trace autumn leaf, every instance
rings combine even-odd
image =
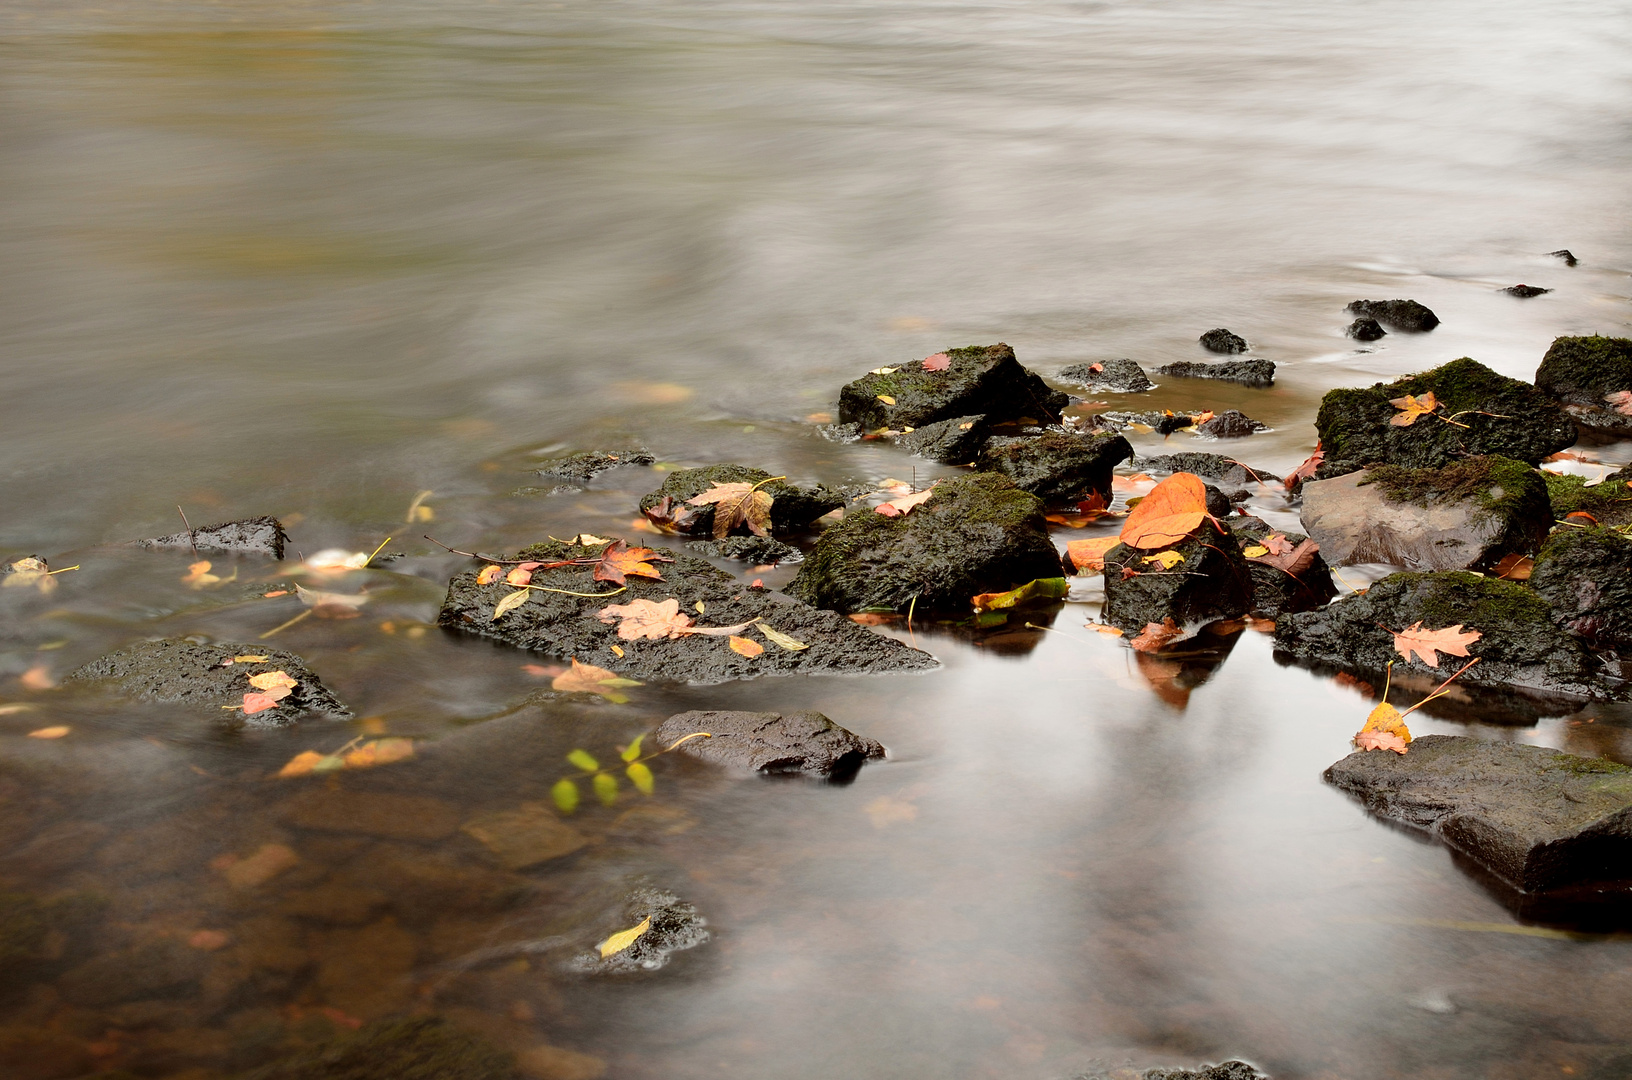
[[[678,632],[673,636],[690,635],[717,636],[729,636],[738,634],[754,625],[758,620],[750,620],[729,626],[722,626],[706,627],[694,625],[689,626]]]
[[[653,506],[643,509],[644,519],[636,519],[630,523],[632,528],[655,532],[660,531],[651,527],[652,524],[686,531],[699,511],[665,495]]]
[[[732,634],[728,639],[729,647],[735,652],[749,658],[757,657],[764,652],[764,647],[750,639]]]
[[[1469,656],[1467,646],[1479,640],[1483,635],[1477,630],[1463,632],[1463,624],[1459,623],[1439,630],[1421,630],[1423,624],[1419,621],[1403,631],[1394,634],[1395,649],[1407,660],[1411,659],[1414,652],[1424,662],[1433,667],[1440,667],[1438,651],[1455,656]]]
[[[1604,401],[1618,413],[1624,415],[1632,416],[1632,391],[1626,390],[1612,392],[1604,396]]]
[[[1137,491],[1145,484],[1154,482],[1153,478],[1143,473],[1137,473],[1126,477],[1118,475],[1112,477],[1112,490],[1131,491]]]
[[[1067,544],[1067,558],[1080,574],[1084,571],[1102,572],[1104,568],[1106,555],[1109,550],[1121,543],[1120,537],[1113,536],[1073,541]]]
[[[652,564],[657,561],[673,562],[672,558],[661,555],[653,549],[642,547],[630,548],[625,541],[618,539],[608,545],[595,565],[593,581],[608,581],[620,585],[626,584],[625,574],[662,581],[661,573]]]
[[[1242,548],[1242,552],[1245,557],[1249,559],[1253,559],[1270,554],[1268,548],[1261,545],[1253,545]]]
[[[352,769],[369,768],[406,759],[415,755],[414,741],[406,738],[385,738],[367,742],[344,756],[342,760],[345,768]]]
[[[1100,518],[1114,515],[1107,505],[1103,495],[1095,492],[1086,499],[1079,501],[1076,514],[1047,514],[1046,519],[1050,522],[1073,528],[1081,528]]]
[[[253,715],[277,707],[280,699],[265,693],[245,693],[243,697],[242,710],[245,715]]]
[[[316,771],[319,764],[329,759],[326,755],[309,750],[298,754],[283,766],[276,775],[280,778],[287,778],[308,775]],[[344,763],[336,761],[337,765]]]
[[[1321,445],[1318,441],[1314,452],[1301,464],[1283,479],[1284,486],[1289,490],[1296,486],[1298,481],[1311,479],[1323,463],[1325,454]]]
[[[514,587],[521,587],[531,584],[532,573],[540,564],[536,562],[519,564],[511,569],[505,574],[505,583]]]
[[[1364,725],[1353,741],[1363,750],[1382,749],[1404,754],[1407,746],[1413,739],[1404,721],[1404,715],[1395,707],[1385,700],[1377,705],[1368,716]]]
[[[1407,751],[1407,741],[1401,737],[1387,731],[1362,731],[1352,740],[1361,751],[1378,750],[1388,750],[1404,755]]]
[[[524,588],[520,588],[502,598],[496,606],[491,621],[496,621],[508,613],[515,610],[527,602],[531,596],[531,590]]]
[[[71,730],[69,726],[57,725],[34,730],[27,733],[27,737],[45,740],[53,740],[61,738],[69,734]]]
[[[599,694],[618,704],[626,702],[629,698],[619,692],[621,688],[642,685],[640,682],[621,677],[612,672],[592,665],[584,664],[573,658],[569,670],[555,677],[552,682],[552,689],[563,692],[585,692]],[[590,771],[599,766],[591,764]]]
[[[1011,608],[1031,600],[1053,600],[1065,597],[1070,589],[1066,578],[1059,577],[1035,580],[1010,591],[978,594],[971,599],[975,612],[983,612]]]
[[[1243,549],[1243,555],[1250,561],[1274,567],[1294,577],[1310,568],[1319,549],[1318,543],[1307,538],[1295,546],[1281,534],[1270,534],[1260,545]]]
[[[367,594],[347,594],[307,589],[296,583],[295,591],[302,603],[309,607],[318,608],[359,608],[368,602],[370,598]]]
[[[1270,554],[1279,555],[1290,553],[1294,550],[1294,546],[1282,533],[1271,533],[1263,539],[1262,544]]]
[[[270,671],[249,676],[248,682],[255,688],[262,691],[271,691],[278,688],[291,690],[298,685],[298,681],[293,679],[282,670]]]
[[[1211,517],[1206,508],[1206,489],[1200,478],[1191,473],[1177,472],[1162,480],[1130,513],[1120,534],[1121,541],[1137,548],[1151,549],[1165,547],[1183,540],[1199,527],[1202,521]]]
[[[1215,417],[1215,412],[1211,410],[1207,410],[1197,414],[1191,414],[1189,418],[1193,427],[1207,422],[1211,420]]]
[[[896,399],[892,396],[883,394],[876,395],[877,400],[887,405],[894,406],[896,403]]]
[[[188,574],[181,579],[182,583],[197,589],[220,583],[222,579],[211,572],[212,562],[201,560],[188,565]]]
[[[799,641],[760,621],[757,628],[771,642],[788,651],[799,651],[810,648],[808,644]]]
[[[1184,556],[1177,551],[1169,550],[1145,557],[1141,560],[1146,564],[1155,564],[1165,571],[1170,571],[1175,566],[1184,561]]]
[[[496,564],[488,564],[479,571],[476,580],[476,585],[488,586],[498,580],[503,573],[503,568]]]
[[[1166,617],[1162,623],[1149,622],[1138,635],[1130,640],[1130,644],[1133,648],[1142,652],[1155,652],[1172,643],[1183,640],[1190,636],[1185,629],[1175,623],[1171,617]]]
[[[875,512],[887,517],[897,517],[908,513],[928,500],[934,493],[934,483],[929,488],[917,493],[904,495],[898,498],[887,501],[875,508]]]
[[[638,925],[630,929],[614,934],[609,937],[598,946],[602,960],[627,949],[650,928],[651,920],[648,916]]]
[[[950,364],[950,357],[945,353],[938,353],[922,360],[922,370],[934,372],[946,370]]]
[[[629,641],[645,639],[660,640],[675,637],[692,623],[692,617],[679,612],[679,600],[675,598],[666,599],[660,603],[641,598],[622,605],[608,605],[597,612],[602,623],[618,622],[618,637]]]
[[[635,761],[640,756],[641,746],[644,738],[644,734],[637,736],[620,754],[621,760],[627,763]]]
[[[1400,411],[1389,420],[1391,425],[1400,427],[1411,426],[1421,416],[1432,413],[1440,407],[1431,391],[1419,397],[1409,394],[1400,398],[1390,399],[1389,403]]]
[[[770,536],[770,512],[774,498],[767,492],[759,490],[759,485],[745,482],[725,483],[713,480],[711,489],[688,500],[688,504],[699,507],[714,504],[713,532],[714,539],[725,539],[738,525],[746,525],[753,534],[765,537]]]
[[[1535,566],[1535,561],[1532,557],[1516,553],[1511,553],[1500,560],[1495,566],[1492,571],[1497,578],[1508,580],[1526,580],[1531,577]]]

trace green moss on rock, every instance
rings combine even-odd
[[[1606,480],[1600,484],[1588,487],[1586,478],[1572,475],[1544,474],[1553,516],[1557,520],[1563,520],[1569,513],[1582,512],[1590,514],[1603,526],[1616,526],[1632,523],[1632,488],[1624,480]]]
[[[798,531],[825,514],[844,505],[847,500],[845,493],[825,486],[802,488],[775,478],[764,470],[735,464],[719,464],[674,472],[667,476],[659,489],[642,497],[640,505],[641,512],[663,517],[666,524],[692,535],[710,534],[713,528],[714,505],[690,507],[686,501],[712,489],[714,484],[748,483],[762,485],[758,488],[771,496],[771,532],[783,534]],[[682,506],[692,512],[683,525],[676,524],[672,518],[661,514],[660,505],[667,498],[669,507]],[[746,528],[739,526],[737,531],[745,533]]]
[[[947,349],[948,367],[938,371],[926,371],[921,360],[909,362],[886,374],[870,373],[844,386],[839,397],[839,422],[856,423],[869,430],[883,428],[898,430],[921,427],[939,421],[980,414],[993,424],[1029,417],[1040,423],[1058,423],[1069,396],[1051,389],[1039,376],[1020,365],[1008,344]]]
[[[1571,417],[1581,426],[1603,434],[1622,437],[1632,435],[1632,417],[1618,411],[1605,399],[1608,395],[1632,389],[1632,339],[1594,335],[1557,337],[1545,355],[1536,373],[1537,389],[1561,402]]]

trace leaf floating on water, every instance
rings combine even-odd
[[[56,681],[51,675],[48,667],[44,664],[36,664],[25,671],[19,678],[23,686],[31,690],[42,690],[53,689],[56,685]]]
[[[950,366],[950,359],[947,353],[938,353],[922,360],[922,369],[926,371],[944,371]]]
[[[732,634],[728,639],[731,650],[745,657],[752,658],[759,656],[764,652],[764,647],[750,639]]]
[[[650,928],[651,920],[649,916],[639,924],[632,928],[612,935],[599,945],[600,956],[603,959],[627,949]]]
[[[579,749],[575,749],[566,756],[569,763],[586,772],[596,772],[600,767],[598,761],[586,751]]]
[[[1178,625],[1169,617],[1159,624],[1154,622],[1147,623],[1139,635],[1130,640],[1130,644],[1133,648],[1142,652],[1156,652],[1168,645],[1186,638],[1190,636],[1183,627]]]
[[[276,775],[280,778],[288,778],[311,774],[319,763],[325,760],[326,755],[313,751],[308,750],[298,754],[285,764]]]
[[[1422,622],[1418,622],[1394,635],[1395,649],[1407,660],[1411,659],[1414,652],[1423,662],[1435,667],[1441,666],[1437,652],[1455,656],[1469,656],[1467,646],[1479,640],[1483,635],[1478,631],[1463,631],[1463,624],[1459,623],[1439,630],[1421,630]]]
[[[1069,585],[1064,577],[1035,580],[1017,588],[1004,592],[978,594],[971,599],[975,612],[983,612],[1011,608],[1028,601],[1061,599],[1069,593]]]
[[[61,738],[70,733],[70,727],[61,725],[42,728],[29,732],[27,737],[45,740],[53,740]]]
[[[1207,511],[1205,486],[1200,478],[1191,473],[1177,472],[1161,481],[1130,513],[1120,533],[1120,539],[1133,547],[1147,549],[1166,547],[1186,538],[1211,516]]]
[[[619,789],[616,777],[608,773],[602,772],[595,774],[592,779],[592,787],[599,800],[605,805],[610,806],[616,801]]]
[[[618,623],[617,635],[621,639],[631,641],[644,639],[661,640],[678,636],[692,624],[691,616],[679,613],[679,599],[669,598],[659,603],[642,598],[620,605],[609,605],[599,610],[598,616],[603,623]]]
[[[640,793],[648,796],[652,795],[655,789],[655,779],[650,769],[646,764],[637,761],[627,766],[626,773],[631,782]]]
[[[33,710],[38,707],[29,703],[11,703],[9,704],[0,705],[0,716],[9,715]]]
[[[770,641],[785,650],[792,651],[798,651],[808,649],[809,645],[793,638],[760,621],[758,625],[759,631]]]
[[[406,738],[394,737],[370,741],[345,755],[343,759],[344,767],[348,769],[370,768],[414,757],[415,749],[413,741]]]
[[[620,688],[643,685],[638,681],[621,677],[603,668],[582,663],[573,658],[569,670],[555,676],[552,682],[552,689],[563,692],[585,692],[598,694],[617,704],[623,704],[629,700],[627,696],[619,692]]]
[[[337,548],[323,550],[306,559],[303,565],[303,569],[325,575],[335,574],[365,568],[369,563],[371,556],[362,552],[349,552]]]
[[[212,562],[201,560],[188,565],[188,574],[181,579],[182,583],[196,589],[220,583],[222,579],[211,572]]]
[[[1434,413],[1440,406],[1431,390],[1420,397],[1408,394],[1401,398],[1391,399],[1389,403],[1400,411],[1390,419],[1390,425],[1404,427],[1413,425],[1419,417]]]
[[[580,800],[580,794],[576,784],[571,779],[563,779],[554,784],[551,789],[552,799],[559,810],[565,814],[571,814],[578,807]]]
[[[371,598],[366,594],[347,594],[307,589],[297,583],[295,587],[296,594],[305,605],[312,608],[335,606],[359,608],[367,603]]]
[[[527,602],[531,595],[531,591],[527,589],[519,589],[501,599],[497,605],[491,620],[496,621],[506,614],[515,610]]]

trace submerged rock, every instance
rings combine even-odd
[[[1396,299],[1387,301],[1367,300],[1356,300],[1347,305],[1345,310],[1358,316],[1372,318],[1396,330],[1408,332],[1428,332],[1438,326],[1440,321],[1433,311],[1414,300]]]
[[[967,464],[974,460],[990,436],[990,425],[985,415],[969,415],[932,423],[903,434],[895,440],[897,446],[922,457],[943,463],[956,465]]]
[[[1231,409],[1218,414],[1197,426],[1197,433],[1203,437],[1214,438],[1236,438],[1249,436],[1260,431],[1269,430],[1268,425],[1250,418],[1239,411]]]
[[[1072,383],[1097,392],[1104,391],[1129,393],[1147,391],[1155,387],[1141,366],[1130,358],[1116,358],[1088,364],[1071,365],[1061,370],[1057,376],[1058,381]]]
[[[1548,288],[1538,287],[1525,284],[1519,284],[1499,290],[1509,295],[1520,298],[1531,298],[1549,293],[1554,290]]]
[[[1540,391],[1561,403],[1568,414],[1583,430],[1615,438],[1632,437],[1632,397],[1621,396],[1632,390],[1632,339],[1596,336],[1556,337],[1536,372],[1536,386]]]
[[[195,549],[200,553],[232,553],[262,555],[282,560],[288,536],[277,518],[264,516],[204,526],[189,532],[185,531],[162,537],[134,541],[137,546],[155,549]]]
[[[1376,319],[1363,317],[1355,319],[1345,331],[1346,335],[1360,341],[1367,342],[1374,341],[1386,336],[1387,332]]]
[[[699,915],[695,906],[682,900],[675,893],[644,886],[629,893],[623,913],[623,923],[609,933],[636,927],[649,920],[649,926],[626,948],[603,958],[596,951],[582,954],[570,961],[569,968],[583,973],[620,975],[654,971],[666,966],[674,953],[694,948],[711,940],[706,920]]]
[[[977,471],[1001,473],[1019,488],[1049,502],[1077,500],[1096,493],[1110,502],[1112,471],[1117,464],[1132,457],[1132,447],[1122,435],[1111,433],[1078,434],[1058,432],[1047,432],[1038,436],[994,439],[982,452],[976,464]]]
[[[1305,566],[1289,571],[1255,557],[1246,557],[1253,584],[1252,614],[1272,619],[1288,613],[1324,608],[1337,594],[1329,568],[1320,551],[1315,550]],[[1277,534],[1294,549],[1310,538],[1300,533],[1272,529],[1257,519],[1246,519],[1231,525],[1245,556],[1247,547],[1262,546],[1266,538]]]
[[[847,502],[846,493],[820,485],[813,488],[801,488],[778,479],[763,470],[734,464],[721,464],[673,472],[668,475],[659,489],[642,497],[639,509],[649,518],[667,527],[692,535],[712,532],[715,509],[713,505],[692,506],[688,500],[712,490],[714,484],[748,483],[762,485],[757,489],[771,496],[770,520],[772,533],[795,532]]]
[[[1526,464],[1503,457],[1470,457],[1440,469],[1415,469],[1383,465],[1337,477],[1304,483],[1301,513],[1303,524],[1330,564],[1386,563],[1414,570],[1460,570],[1489,567],[1509,553],[1534,554],[1551,529],[1553,518],[1543,475]]]
[[[1120,543],[1105,554],[1105,602],[1101,619],[1133,636],[1150,623],[1162,624],[1168,618],[1184,627],[1247,614],[1254,604],[1254,582],[1249,566],[1233,537],[1216,532],[1210,523],[1204,521],[1198,533],[1167,549],[1136,549]],[[1162,550],[1174,550],[1184,558],[1169,571],[1144,561]],[[1137,572],[1132,576],[1123,576],[1124,568]]]
[[[1578,259],[1567,249],[1560,249],[1549,253],[1552,257],[1557,257],[1563,260],[1567,266],[1573,267],[1577,265]]]
[[[1218,488],[1231,503],[1241,503],[1252,495],[1262,493],[1262,485],[1278,485],[1282,478],[1266,470],[1253,469],[1234,459],[1223,455],[1198,452],[1181,452],[1176,454],[1134,458],[1132,465],[1136,470],[1158,477],[1177,472],[1190,472],[1209,482],[1208,486]]]
[[[865,761],[885,758],[885,748],[874,740],[854,734],[818,712],[806,711],[786,714],[732,711],[692,711],[669,717],[654,731],[653,740],[666,746],[697,732],[707,732],[711,737],[690,739],[678,751],[701,759],[765,773],[801,773],[844,778],[855,774]]]
[[[1245,339],[1224,328],[1216,328],[1203,333],[1198,340],[1202,347],[1214,353],[1231,354],[1245,353],[1248,349],[1248,344]]]
[[[917,609],[967,609],[974,594],[1008,590],[1036,579],[1060,576],[1060,561],[1047,530],[1043,502],[995,473],[979,473],[940,480],[931,497],[908,513],[893,517],[859,509],[822,535],[786,592],[808,604],[848,612],[872,609],[904,611],[916,600]]]
[[[1429,666],[1418,657],[1402,658],[1394,644],[1394,634],[1420,622],[1424,629],[1436,630],[1458,624],[1483,636],[1468,646],[1469,658],[1480,658],[1458,678],[1458,684],[1516,689],[1543,696],[1608,697],[1615,693],[1599,674],[1598,664],[1581,642],[1556,625],[1545,600],[1525,585],[1464,572],[1406,572],[1395,573],[1373,584],[1363,595],[1353,595],[1321,609],[1287,615],[1277,620],[1276,649],[1301,662],[1361,672],[1380,679],[1392,660],[1396,673],[1417,673],[1441,682],[1466,663],[1463,657],[1440,655],[1440,666]]]
[[[582,452],[544,462],[535,472],[537,476],[582,484],[605,472],[631,465],[653,465],[656,459],[649,451],[642,448],[614,451],[596,451]]]
[[[1587,513],[1601,526],[1617,526],[1632,524],[1632,482],[1623,478],[1610,478],[1588,487],[1587,477],[1543,473],[1554,520],[1562,520],[1572,513]]]
[[[512,1055],[438,1017],[417,1017],[375,1021],[350,1034],[343,1035],[241,1075],[236,1080],[522,1080]]]
[[[1156,373],[1172,376],[1221,380],[1240,383],[1252,386],[1270,386],[1274,383],[1275,363],[1266,359],[1256,358],[1247,360],[1213,363],[1189,362],[1177,362],[1158,368]]]
[[[297,655],[256,645],[226,642],[201,645],[186,639],[164,639],[141,642],[98,659],[66,675],[65,682],[106,682],[125,695],[159,701],[180,703],[205,711],[211,719],[234,721],[257,727],[278,727],[312,715],[344,720],[353,714]],[[247,715],[221,708],[230,705],[242,706],[245,694],[257,691],[249,682],[250,676],[282,670],[298,684],[272,708]],[[265,660],[233,662],[235,657],[264,656]]]
[[[516,591],[501,580],[487,585],[477,584],[477,568],[453,577],[437,621],[445,628],[508,645],[590,663],[629,678],[713,683],[762,675],[863,673],[923,670],[938,666],[933,657],[843,618],[744,584],[696,556],[675,553],[673,563],[656,563],[663,581],[630,576],[625,590],[592,581],[590,565],[534,570],[531,584],[558,591],[531,590],[529,601],[495,621],[496,604]],[[677,599],[679,611],[701,626],[730,626],[756,620],[810,647],[802,650],[784,650],[751,626],[738,632],[765,645],[763,653],[751,658],[731,650],[726,637],[689,634],[674,638],[620,640],[615,624],[601,621],[598,613],[607,606],[627,605],[638,598],[654,602]],[[578,545],[553,541],[527,548],[517,557],[545,563],[597,556],[603,545]],[[623,657],[611,651],[615,644],[623,650]]]
[[[857,423],[867,430],[918,428],[937,421],[980,414],[995,424],[1027,417],[1042,423],[1058,423],[1069,397],[1048,387],[1040,377],[1019,364],[1011,347],[1002,343],[992,346],[949,349],[944,353],[949,362],[944,370],[924,370],[924,360],[896,366],[886,374],[870,373],[842,387],[839,404],[840,423]]]
[[[798,549],[772,538],[749,535],[745,536],[731,536],[719,541],[692,541],[687,543],[686,548],[706,557],[735,559],[758,564],[774,564],[802,559],[803,555]]]
[[[1606,528],[1577,529],[1561,528],[1545,542],[1528,584],[1551,605],[1554,621],[1592,646],[1624,652],[1632,651],[1632,541]]]
[[[1465,737],[1429,735],[1413,740],[1404,755],[1378,751],[1356,752],[1325,770],[1325,780],[1358,796],[1374,814],[1425,830],[1476,861],[1516,889],[1527,893],[1580,882],[1613,880],[1632,883],[1632,766],[1579,757],[1544,747],[1477,740]]]
[[[1560,407],[1529,384],[1506,377],[1467,357],[1431,370],[1367,388],[1333,389],[1324,396],[1315,422],[1326,457],[1318,475],[1323,478],[1351,472],[1376,462],[1416,468],[1441,467],[1469,455],[1500,455],[1533,464],[1575,442],[1576,428]],[[1391,422],[1403,412],[1390,401],[1433,393],[1439,408],[1435,415],[1420,415],[1407,427]]]

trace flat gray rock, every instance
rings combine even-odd
[[[1183,361],[1170,364],[1156,369],[1157,374],[1182,377],[1214,379],[1235,382],[1253,386],[1269,386],[1273,384],[1275,372],[1275,363],[1259,357],[1245,360],[1211,363]]]
[[[709,738],[692,738],[681,746],[679,752],[702,759],[766,773],[800,773],[842,777],[853,774],[866,761],[884,758],[885,748],[874,740],[854,734],[818,712],[807,711],[785,714],[735,711],[691,711],[667,718],[654,734],[654,740],[666,746],[695,733],[708,732]]]
[[[200,553],[231,553],[264,555],[276,559],[283,559],[287,537],[281,524],[275,517],[264,516],[199,527],[190,532],[184,531],[166,536],[135,541],[136,545],[148,548],[196,550]]]
[[[1632,878],[1632,767],[1535,746],[1483,741],[1457,736],[1424,736],[1413,741],[1405,755],[1384,751],[1359,751],[1329,767],[1323,775],[1328,782],[1359,797],[1373,813],[1426,831],[1459,850],[1520,891],[1531,892],[1569,884]]]

